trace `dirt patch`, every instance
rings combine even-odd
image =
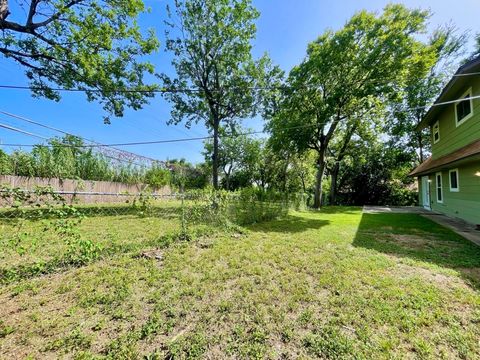
[[[391,276],[396,278],[403,279],[407,279],[417,277],[419,277],[426,282],[433,284],[439,288],[443,290],[450,290],[453,288],[470,288],[462,279],[456,276],[452,275],[448,275],[436,272],[431,269],[411,266],[401,263],[397,263],[396,266],[388,270]]]
[[[406,234],[392,234],[387,233],[379,235],[378,233],[374,233],[376,240],[380,242],[387,243],[393,243],[401,246],[405,248],[416,250],[422,250],[429,249],[437,247],[459,247],[460,244],[450,241],[441,240],[436,237],[426,235],[420,236],[412,234],[404,235]]]
[[[139,257],[149,259],[154,259],[158,261],[163,261],[163,257],[164,258],[162,250],[158,249],[150,249],[152,250],[143,251],[140,255]]]

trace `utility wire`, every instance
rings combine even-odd
[[[124,143],[102,144],[80,145],[75,147],[82,147],[86,148],[101,147],[129,146],[142,145],[161,144],[182,142],[204,140],[213,139],[213,136],[204,136],[200,137],[183,138],[161,140],[130,142]],[[446,102],[435,103],[430,106],[421,106],[408,109],[411,110],[423,109],[438,106],[440,106],[457,103],[468,100],[479,99],[480,95],[470,97],[459,100],[445,101]],[[219,137],[231,137],[244,135],[248,135],[263,134],[268,132],[263,130],[261,131],[254,131],[241,133],[231,134],[224,135]],[[293,127],[281,128],[281,130],[290,130],[300,128],[306,128],[311,127],[318,126],[318,124],[309,124],[307,125],[297,126]],[[35,146],[35,144],[0,144],[0,145],[5,146]],[[73,145],[65,144],[65,146],[75,146]],[[22,129],[21,132],[25,133]],[[7,127],[5,125],[1,127]],[[10,130],[13,130],[10,126]]]
[[[5,129],[17,132],[30,136],[42,139],[43,140],[49,140],[46,137],[36,134],[20,129],[4,124],[0,123],[0,128],[5,128]],[[1,144],[6,146],[8,145],[5,144]],[[10,145],[8,146],[13,146],[14,145]]]
[[[61,133],[67,135],[73,136],[95,144],[101,146],[102,144],[93,140],[88,139],[65,131],[51,126],[47,125],[41,123],[25,117],[14,114],[1,110],[0,109],[0,113],[10,117],[24,121],[44,128]],[[113,149],[120,152],[126,153],[138,158],[142,158],[152,162],[158,162],[158,160],[141,155],[130,152],[124,150],[111,147]]]
[[[191,87],[187,88],[155,88],[147,90],[148,89],[119,89],[109,90],[105,92],[118,93],[188,93],[203,92],[204,90],[200,88]],[[46,90],[64,92],[104,92],[100,89],[65,88],[56,88],[32,86],[12,85],[4,84],[0,85],[0,89],[21,90],[28,90],[39,91]],[[213,89],[210,91],[223,91],[228,88],[231,89],[266,90],[294,90],[299,89],[299,87],[295,87],[284,85],[279,86],[269,86],[239,87],[234,86],[228,87],[223,87],[219,89]],[[461,73],[452,75],[452,77],[460,77],[480,75],[480,72],[473,72],[471,73]],[[148,86],[158,86],[158,84],[154,84],[152,85],[145,85]],[[303,86],[302,88],[310,88],[309,86]],[[314,85],[312,88],[316,88]]]
[[[440,106],[458,103],[469,100],[479,99],[480,97],[480,95],[475,95],[477,96],[471,96],[471,97],[454,100],[436,103],[433,104],[429,106],[420,106],[407,109],[408,110],[416,110],[434,107],[436,106]]]
[[[38,134],[33,133],[14,127],[1,123],[0,124],[0,128],[2,128],[24,134],[29,136],[38,138],[44,140],[50,140],[46,137]],[[111,156],[107,154],[100,154],[105,157],[116,161],[125,162],[129,164],[133,164],[144,168],[144,164],[139,163],[132,161]],[[6,144],[0,143],[0,146],[28,147],[42,146],[45,147],[53,147],[53,145],[49,144],[46,145],[42,144],[41,145],[37,144]],[[86,146],[78,146],[70,144],[61,143],[54,146],[68,147],[77,148],[82,147]]]

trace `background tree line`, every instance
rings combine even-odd
[[[197,189],[206,187],[209,182],[208,171],[204,166],[194,166],[183,159],[179,160],[175,159],[156,164],[142,164],[124,159],[120,161],[95,151],[90,147],[85,147],[82,139],[71,135],[67,135],[61,138],[53,138],[49,140],[48,145],[35,145],[30,152],[16,150],[9,154],[0,149],[0,175],[12,175],[34,177],[120,182],[129,184],[144,183],[158,188],[167,185],[178,189],[183,183],[186,189]]]

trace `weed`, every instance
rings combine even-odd
[[[13,327],[5,324],[4,323],[1,319],[0,322],[0,338],[3,338],[11,334],[15,331]]]
[[[61,349],[67,352],[69,352],[88,349],[91,345],[92,341],[91,337],[84,334],[78,329],[74,329],[70,334],[65,337],[55,340],[46,345],[44,351],[57,351]]]
[[[201,358],[205,351],[208,342],[204,334],[199,331],[179,338],[170,343],[167,347],[168,351],[166,358],[177,359],[175,358],[186,359],[197,359]]]
[[[348,354],[352,354],[354,348],[350,339],[343,335],[337,330],[333,328],[323,328],[318,333],[306,335],[302,342],[307,351],[313,355],[321,358],[334,359],[345,359]]]

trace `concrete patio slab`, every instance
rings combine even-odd
[[[432,213],[431,211],[427,210],[422,207],[406,206],[369,206],[367,205],[363,207],[363,212],[366,213],[410,213],[423,214]]]
[[[399,207],[377,206],[363,206],[363,212],[372,214],[379,213],[411,213],[418,214],[439,224],[454,231],[455,233],[480,246],[480,231],[476,229],[475,225],[468,223],[461,219],[449,217],[443,214],[427,210],[421,207]]]

